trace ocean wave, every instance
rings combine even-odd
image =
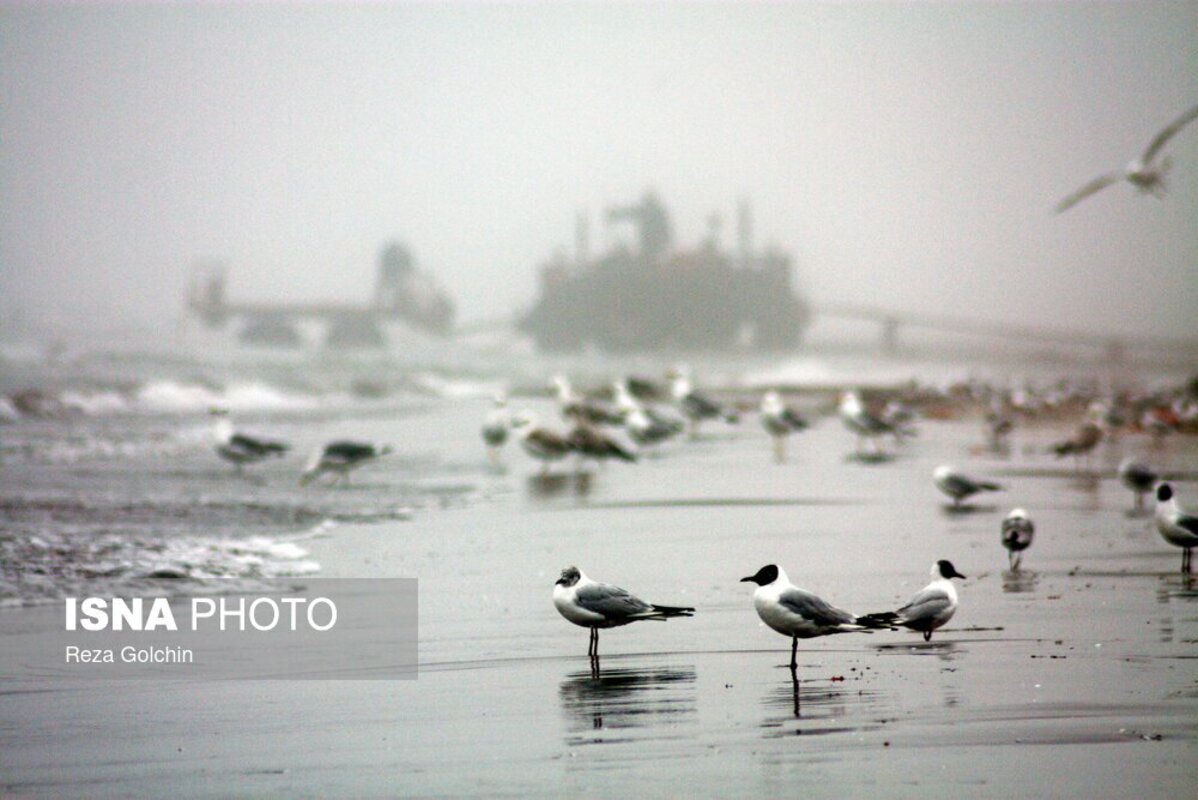
[[[24,419],[68,419],[78,417],[101,417],[142,413],[155,414],[184,414],[203,413],[215,408],[236,412],[309,411],[337,401],[343,402],[349,395],[344,393],[329,397],[284,389],[259,381],[233,383],[223,387],[170,380],[154,380],[127,390],[67,388],[57,391],[28,388],[0,396],[0,422],[14,422]]]
[[[119,593],[153,587],[166,594],[201,591],[219,593],[243,591],[281,579],[318,574],[321,568],[305,549],[290,538],[255,535],[243,539],[188,536],[167,538],[148,535],[129,536],[117,535],[81,536],[45,531],[33,536],[0,536],[0,607],[31,604],[80,594]]]

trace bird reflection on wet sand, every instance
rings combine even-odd
[[[817,735],[843,732],[872,730],[877,729],[881,696],[875,691],[854,688],[848,681],[856,682],[861,676],[855,674],[849,678],[837,676],[830,679],[808,680],[807,688],[803,688],[796,669],[788,667],[789,681],[781,682],[769,691],[763,701],[766,706],[786,709],[786,716],[768,716],[760,724],[767,738],[794,735]],[[809,723],[800,728],[789,727],[794,718]],[[853,717],[862,717],[861,723],[852,723]]]
[[[593,481],[593,475],[588,472],[579,471],[571,473],[551,473],[530,475],[527,480],[528,497],[537,500],[546,500],[565,495],[572,494],[579,498],[586,498],[591,492]]]
[[[1039,579],[1038,573],[1026,570],[1017,569],[1004,571],[1002,575],[1002,588],[1004,593],[1013,594],[1033,593],[1036,589]]]
[[[559,694],[563,709],[572,722],[568,745],[608,743],[629,740],[632,736],[581,736],[582,731],[617,730],[673,726],[682,719],[696,712],[696,674],[693,666],[637,668],[618,668],[599,671],[598,659],[592,659],[591,671],[570,673],[560,685]]]

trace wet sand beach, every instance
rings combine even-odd
[[[486,402],[459,399],[398,419],[372,421],[377,438],[402,444],[405,460],[358,474],[348,489],[321,489],[342,504],[415,485],[426,499],[408,518],[326,525],[301,542],[324,578],[419,578],[420,670],[417,681],[103,681],[74,678],[6,658],[0,693],[0,791],[14,796],[747,796],[1182,797],[1191,794],[1198,737],[1198,584],[1178,573],[1182,553],[1159,538],[1150,516],[1130,514],[1131,496],[1113,476],[1122,455],[1148,452],[1163,470],[1176,472],[1182,505],[1196,506],[1198,442],[1175,435],[1158,446],[1130,433],[1096,451],[1089,476],[1044,452],[1064,428],[1044,426],[1017,431],[1009,457],[985,453],[977,420],[927,422],[892,458],[875,462],[852,457],[853,439],[833,417],[789,441],[787,463],[775,464],[768,439],[752,417],[736,427],[712,424],[697,442],[674,441],[634,465],[610,464],[578,477],[563,463],[546,479],[516,447],[506,449],[504,473],[489,469],[477,436]],[[760,624],[745,577],[769,562],[783,566],[794,583],[858,614],[892,609],[928,581],[928,568],[946,557],[963,573],[958,614],[927,643],[912,631],[838,635],[800,642],[795,682],[788,667],[790,641]],[[552,607],[551,590],[561,568],[571,564],[656,603],[695,606],[695,617],[601,631],[598,676],[586,658],[586,630],[567,623]],[[965,511],[952,511],[930,481],[940,462],[1006,484]],[[1038,530],[1019,573],[1011,573],[998,535],[1001,518],[1016,505],[1027,509]],[[39,606],[0,613],[0,640],[13,644],[59,623],[55,606]]]

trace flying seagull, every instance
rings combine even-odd
[[[1142,193],[1162,197],[1165,191],[1165,177],[1171,165],[1171,159],[1165,157],[1156,162],[1158,155],[1167,142],[1185,126],[1198,117],[1198,105],[1186,111],[1162,130],[1156,134],[1142,155],[1122,169],[1107,173],[1096,178],[1059,202],[1056,208],[1056,213],[1062,213],[1091,195],[1113,184],[1126,180]]]

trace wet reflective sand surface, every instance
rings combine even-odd
[[[454,498],[400,520],[341,524],[304,543],[327,577],[419,577],[421,669],[418,681],[97,682],[34,674],[7,660],[0,692],[0,786],[6,794],[37,796],[210,795],[762,796],[1179,797],[1191,795],[1198,744],[1198,581],[1178,574],[1182,553],[1159,538],[1149,516],[1130,514],[1132,495],[1114,479],[1114,466],[1125,454],[1149,452],[1162,469],[1175,471],[1182,505],[1198,507],[1193,438],[1175,437],[1150,452],[1148,440],[1129,435],[1095,453],[1091,477],[1043,452],[1059,429],[1020,430],[1008,455],[979,453],[980,429],[971,422],[923,422],[919,435],[886,460],[850,458],[854,440],[832,418],[790,441],[788,462],[774,463],[769,441],[756,425],[715,426],[698,442],[671,442],[659,457],[598,468],[579,479],[563,464],[547,479],[516,448],[505,451],[506,472],[489,470],[476,435],[485,402],[461,401],[410,419],[376,422],[378,438],[412,445],[424,489]],[[794,583],[858,614],[892,609],[928,582],[927,570],[937,558],[949,558],[963,574],[958,614],[928,642],[909,631],[850,634],[800,641],[796,671],[788,669],[790,641],[761,625],[742,577],[771,562],[784,566]],[[569,563],[657,603],[695,606],[696,616],[601,631],[598,664],[586,658],[587,631],[562,620],[551,604],[552,583]],[[949,463],[1007,485],[964,510],[951,510],[929,480],[938,463]],[[1036,539],[1014,573],[999,540],[999,522],[1016,505],[1025,508],[1036,523]],[[1,637],[35,636],[54,614],[49,607],[0,614]],[[387,479],[364,476],[339,497],[371,499],[388,490]]]

